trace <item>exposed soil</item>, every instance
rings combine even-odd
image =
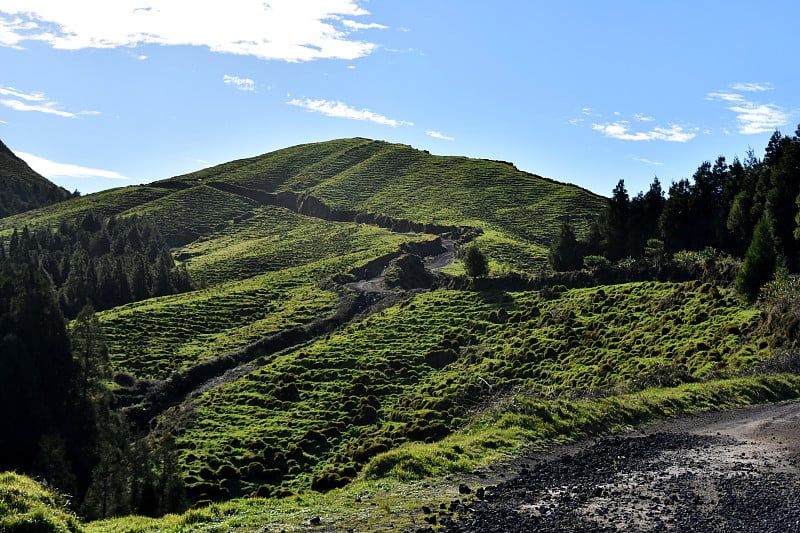
[[[631,434],[565,448],[547,455],[533,455],[512,466],[515,472],[502,482],[481,490],[476,486],[462,488],[465,495],[455,513],[442,515],[438,523],[450,532],[527,531],[558,532],[618,531],[753,532],[800,532],[800,402],[790,402],[729,412],[711,413],[665,422]],[[498,478],[490,474],[485,481]]]
[[[451,264],[455,257],[455,241],[448,238],[442,238],[442,245],[445,251],[437,255],[425,257],[425,268],[432,272],[437,272],[445,268]],[[347,284],[348,287],[361,292],[383,294],[397,292],[393,289],[387,288],[384,282],[385,278],[382,270],[379,275]]]

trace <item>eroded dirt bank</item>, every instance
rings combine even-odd
[[[800,532],[800,402],[791,402],[722,413],[710,413],[663,423],[635,433],[570,448],[545,456],[533,456],[521,462],[508,480],[478,492],[484,499],[464,500],[461,511],[439,522],[447,532],[510,531],[620,531],[749,532]]]

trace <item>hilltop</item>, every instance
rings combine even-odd
[[[73,196],[65,189],[54,184],[34,171],[22,160],[13,153],[4,143],[0,140],[0,218],[63,201]]]

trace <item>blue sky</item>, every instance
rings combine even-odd
[[[211,3],[186,0],[0,0],[0,139],[38,171],[63,186],[86,193],[106,188],[143,183],[297,144],[356,136],[400,142],[441,155],[459,155],[512,161],[521,169],[609,195],[617,180],[624,179],[631,193],[645,189],[656,175],[665,184],[691,175],[700,163],[720,156],[744,158],[749,146],[760,156],[772,132],[793,133],[800,121],[800,74],[794,52],[800,2],[779,0],[770,2],[661,0],[550,1],[394,0],[231,0]]]

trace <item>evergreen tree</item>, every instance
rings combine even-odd
[[[669,190],[669,198],[666,202],[659,222],[666,251],[670,253],[691,248],[693,230],[691,209],[692,205],[692,193],[689,181],[684,179],[672,183]]]
[[[764,215],[755,228],[753,239],[745,255],[744,261],[737,276],[735,285],[738,292],[744,296],[750,301],[755,301],[762,286],[772,278],[777,264],[777,257],[774,240],[768,218]]]
[[[618,184],[614,189],[603,217],[603,221],[602,232],[604,237],[606,257],[613,262],[626,256],[628,251],[628,234],[629,222],[630,200],[623,180],[619,180]]]
[[[171,434],[167,434],[155,443],[155,448],[153,456],[156,485],[156,491],[159,507],[159,514],[183,512],[188,504],[184,488],[184,482],[178,459],[176,446],[174,438]]]
[[[643,252],[647,241],[652,238],[660,237],[659,222],[665,203],[664,193],[659,180],[656,176],[646,194],[639,193],[630,203],[628,230],[627,255],[638,258]]]
[[[583,252],[582,247],[576,238],[573,230],[569,223],[565,221],[563,221],[558,234],[550,247],[548,259],[553,270],[560,271],[577,270],[581,268],[583,263]]]
[[[91,397],[95,397],[107,391],[105,384],[110,378],[110,370],[107,344],[102,326],[91,305],[86,305],[77,316],[71,327],[71,338],[75,360],[74,365],[76,372],[78,389],[81,399],[85,401]]]
[[[60,312],[49,277],[36,266],[7,260],[0,265],[0,469],[18,469],[31,472],[39,456],[38,450],[40,441],[45,434],[60,434],[68,422],[65,418],[70,379],[73,371],[68,337],[63,316]]]

